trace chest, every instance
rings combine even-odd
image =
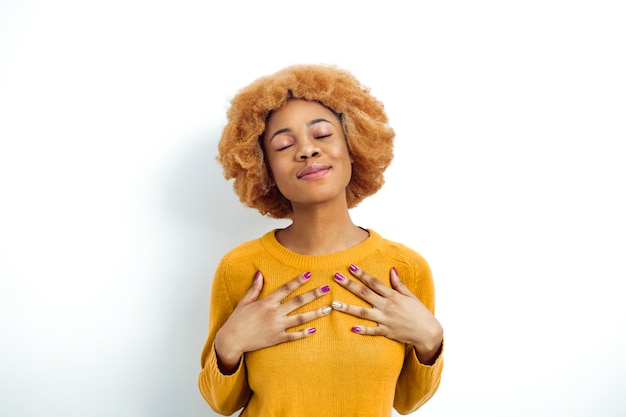
[[[315,381],[325,381],[338,387],[368,385],[375,381],[386,386],[394,386],[404,363],[405,345],[381,336],[365,336],[356,334],[351,331],[352,326],[367,323],[362,320],[333,310],[330,315],[322,317],[311,323],[317,330],[314,335],[295,341],[285,343],[246,354],[245,358],[249,383],[253,390],[263,390],[272,384],[269,380],[278,381],[283,386],[295,387]]]

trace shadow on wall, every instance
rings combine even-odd
[[[167,192],[168,204],[181,225],[201,233],[213,243],[212,248],[221,252],[219,258],[227,250],[247,239],[253,239],[278,224],[276,220],[261,216],[258,212],[243,205],[235,194],[230,181],[226,181],[223,176],[222,169],[216,159],[219,133],[199,138],[197,149],[192,149],[172,174]]]
[[[206,339],[211,283],[217,263],[226,252],[242,242],[256,238],[275,227],[282,227],[287,223],[261,216],[256,210],[244,206],[233,191],[232,184],[224,179],[221,167],[216,159],[219,128],[214,131],[187,142],[195,145],[177,160],[165,179],[164,194],[166,217],[172,223],[178,247],[178,257],[167,278],[164,308],[170,314],[163,329],[162,339],[165,358],[161,358],[159,366],[166,367],[161,374],[163,378],[158,389],[160,395],[155,395],[151,401],[154,416],[189,415],[213,415],[208,405],[204,401],[197,390],[197,377],[200,370],[200,353]]]

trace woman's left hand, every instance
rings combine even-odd
[[[390,273],[391,288],[354,265],[350,265],[350,271],[364,286],[338,273],[335,276],[335,281],[370,304],[371,308],[351,305],[337,301],[332,302],[333,309],[364,319],[376,322],[379,326],[353,326],[352,331],[359,334],[366,335],[383,336],[404,343],[413,345],[420,363],[425,364],[432,364],[436,359],[441,348],[443,337],[443,330],[441,325],[430,311],[405,285],[400,279],[395,268],[391,268]]]

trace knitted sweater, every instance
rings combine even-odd
[[[213,410],[224,415],[231,415],[243,407],[242,416],[276,416],[321,417],[346,416],[373,417],[390,416],[393,406],[399,413],[406,414],[416,410],[434,395],[439,385],[443,364],[441,354],[432,366],[420,364],[412,347],[381,336],[363,336],[351,332],[352,325],[377,325],[372,322],[336,311],[294,329],[317,327],[315,335],[245,354],[234,374],[226,376],[219,371],[213,342],[216,334],[248,289],[256,272],[261,271],[265,280],[259,299],[277,289],[280,285],[304,272],[311,271],[311,279],[287,298],[324,285],[330,285],[330,293],[298,309],[294,313],[316,309],[330,304],[332,300],[369,307],[367,303],[333,281],[336,271],[352,278],[348,269],[352,263],[389,285],[389,269],[394,266],[404,283],[430,310],[434,311],[434,288],[429,266],[421,256],[405,246],[384,239],[371,229],[370,237],[356,246],[342,252],[319,256],[308,256],[295,253],[282,246],[276,239],[274,230],[255,240],[244,243],[226,254],[219,263],[212,285],[208,338],[201,355],[200,392]]]

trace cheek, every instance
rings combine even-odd
[[[335,159],[339,160],[343,162],[350,167],[351,167],[353,160],[353,159],[346,146],[345,148],[340,148],[336,150],[335,155],[334,154]]]
[[[346,171],[346,175],[349,183],[350,179],[351,181],[352,173],[352,163],[350,160],[347,165]]]
[[[268,170],[268,173],[273,180],[279,188],[282,181],[286,174],[285,173],[284,164],[281,164],[279,160],[274,159],[270,159],[267,166]]]
[[[346,150],[346,168],[348,175],[351,179],[352,176],[353,164],[354,161],[351,154]]]
[[[268,171],[272,176],[277,170],[279,165],[275,156],[266,154],[265,161]]]

